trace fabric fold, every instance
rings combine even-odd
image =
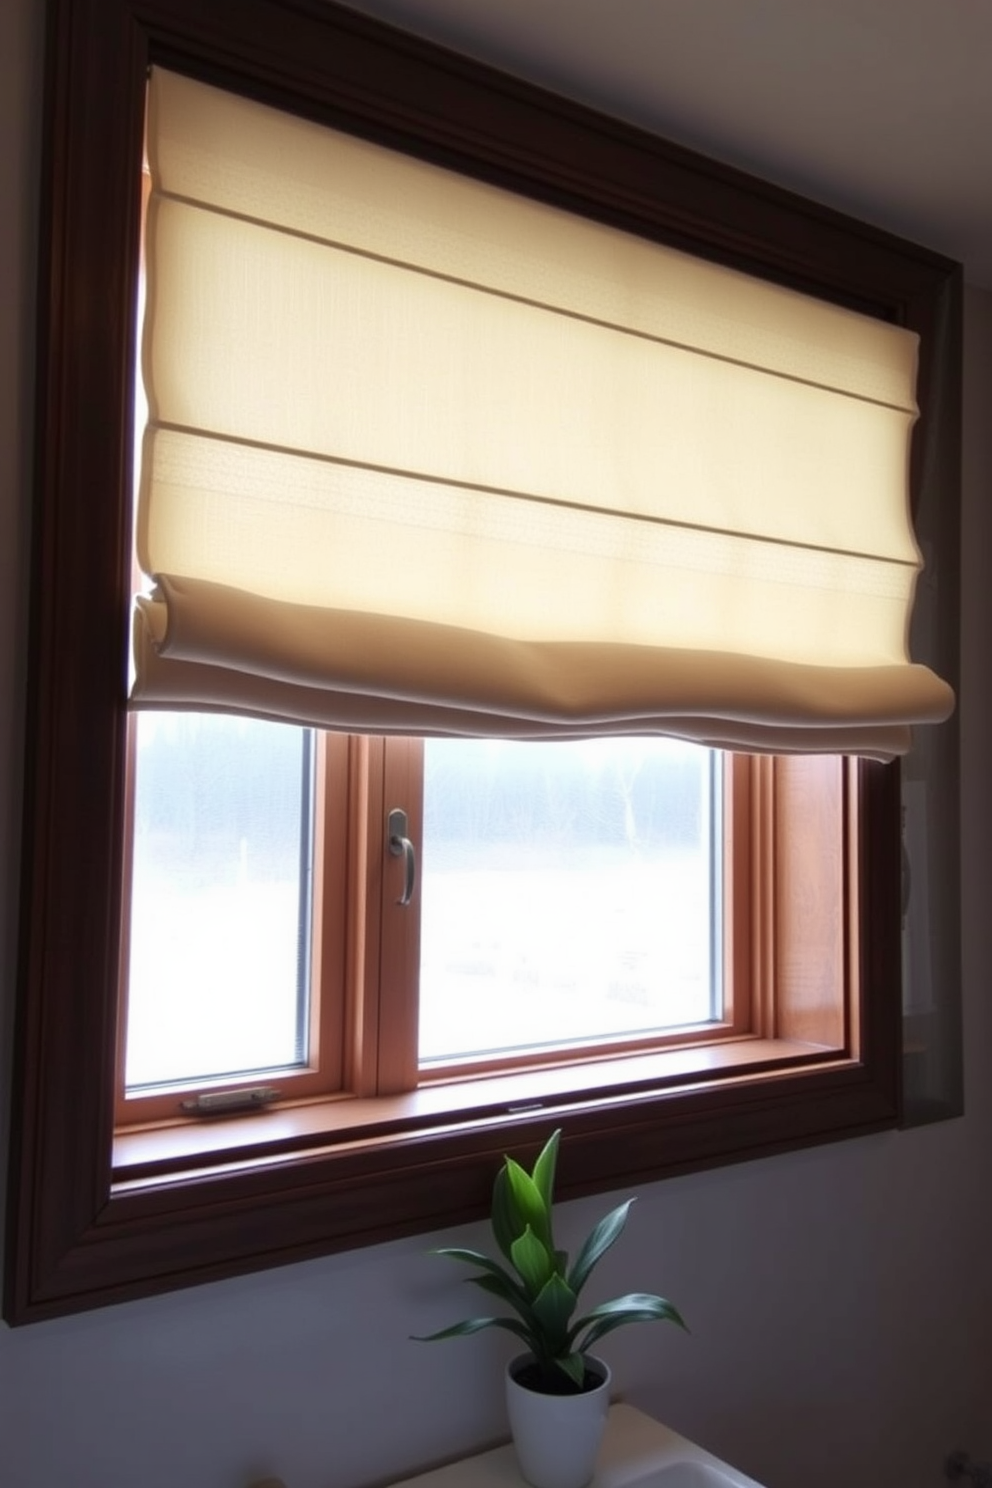
[[[916,408],[917,337],[894,326],[155,68],[150,83],[148,154],[152,185],[146,227],[147,289],[141,360],[148,407],[136,517],[137,559],[155,593],[136,602],[134,706],[238,710],[337,729],[536,738],[603,733],[667,733],[741,749],[848,751],[890,757],[909,748],[909,727],[947,716],[951,690],[908,656],[907,641],[921,559],[909,515],[909,455]]]
[[[672,650],[605,643],[525,642],[388,616],[336,611],[264,599],[203,581],[162,577],[153,600],[140,600],[135,621],[136,701],[143,706],[196,706],[196,692],[209,675],[210,707],[350,731],[482,737],[588,737],[599,733],[670,734],[721,747],[787,752],[817,748],[889,758],[905,749],[910,722],[939,722],[953,707],[952,690],[925,667],[910,665],[833,668],[791,664],[728,653]]]

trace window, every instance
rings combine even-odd
[[[608,739],[565,743],[324,737],[236,718],[152,714],[145,749],[158,757],[143,795],[139,766],[122,989],[117,1164],[122,1181],[178,1154],[213,1161],[218,1127],[190,1130],[190,1103],[201,1099],[205,1116],[259,1099],[301,1130],[355,1132],[385,1116],[414,1121],[421,1110],[450,1115],[670,1084],[720,1068],[796,1067],[850,1056],[857,999],[850,967],[857,927],[851,908],[858,825],[856,768],[838,758],[773,759],[730,756],[665,739]],[[402,799],[416,868],[409,884],[402,853],[390,853],[391,800]],[[269,1124],[248,1119],[224,1129],[245,1153],[269,1139]]]
[[[464,1219],[484,1209],[494,1163],[505,1147],[539,1142],[552,1121],[568,1128],[561,1187],[565,1195],[891,1125],[898,1111],[898,767],[806,761],[750,764],[748,793],[732,793],[732,825],[747,801],[756,842],[771,835],[792,883],[804,873],[809,834],[779,839],[775,826],[818,773],[813,800],[834,799],[826,819],[846,897],[863,932],[854,940],[851,914],[826,923],[849,989],[824,1018],[821,998],[801,974],[793,998],[776,999],[769,1056],[741,1070],[708,1053],[709,1075],[678,1068],[684,1051],[651,1055],[672,1063],[603,1087],[594,1060],[582,1090],[545,1094],[539,1111],[520,1071],[521,1095],[452,1106],[453,1082],[438,1081],[411,1093],[353,1101],[348,1134],[337,1135],[319,1101],[263,1116],[187,1126],[169,1148],[138,1134],[113,1156],[115,1037],[129,748],[121,660],[128,601],[128,466],[142,109],[147,64],[169,65],[523,192],[920,331],[926,392],[933,374],[935,308],[958,282],[946,261],[907,247],[331,6],[310,13],[274,0],[244,0],[235,37],[219,21],[207,31],[192,0],[167,0],[151,20],[129,0],[60,0],[54,7],[50,111],[50,258],[44,292],[30,774],[26,803],[25,906],[5,1307],[9,1320],[20,1322]],[[370,845],[368,822],[382,835],[394,764],[383,745],[336,742],[370,804],[349,806],[350,881],[369,889],[389,857]],[[809,935],[801,898],[778,918],[789,952]],[[379,925],[378,954],[402,954],[405,929],[387,935]],[[915,438],[918,452],[933,435],[929,409]],[[787,1041],[808,1045],[799,1059],[780,1057]],[[410,773],[401,748],[394,768]]]
[[[715,1031],[732,1011],[732,986],[723,974],[724,913],[723,762],[719,754],[675,740],[620,737],[550,744],[508,741],[430,740],[425,743],[423,878],[418,1050],[420,1068],[429,1073],[546,1058],[563,1046],[581,1053]]]
[[[846,1052],[850,989],[841,935],[849,895],[845,798],[858,789],[851,769],[835,758],[780,762],[725,756],[671,740],[619,739],[551,744],[325,738],[318,746],[319,786],[313,789],[308,735],[239,719],[153,714],[147,751],[161,756],[143,798],[138,788],[123,989],[119,1155],[169,1146],[168,1130],[129,1143],[128,1130],[147,1123],[183,1121],[191,1101],[261,1097],[284,1106],[323,1095],[341,1103],[322,1117],[327,1127],[361,1125],[354,1099],[429,1093],[436,1111],[537,1099],[597,1085],[615,1088],[722,1064],[821,1059]],[[405,905],[405,868],[390,861],[389,779],[403,781],[420,881]],[[361,820],[369,859],[380,864],[374,898],[362,888],[348,837],[348,821]],[[800,836],[818,845],[803,888],[792,843]],[[813,900],[799,936],[784,911],[803,891]],[[807,1028],[790,1042],[788,1011],[807,996]],[[245,1144],[268,1136],[262,1123],[241,1133]],[[775,821],[779,842],[757,825],[763,816]]]
[[[612,738],[551,744],[492,740],[380,741],[385,774],[394,773],[393,753],[409,759],[413,790],[423,761],[423,791],[404,801],[409,862],[381,875],[385,903],[363,913],[347,862],[347,815],[371,810],[367,778],[350,768],[373,744],[232,716],[165,713],[134,717],[136,741],[122,992],[121,1124],[180,1115],[194,1099],[237,1101],[239,1088],[268,1102],[276,1075],[282,1100],[346,1092],[391,1093],[379,1073],[391,1061],[397,1089],[464,1074],[710,1039],[749,1028],[722,963],[724,898],[732,899],[733,870],[725,858],[723,759],[714,752],[673,740]],[[361,1018],[359,979],[347,967],[374,957],[373,929],[400,895],[409,899],[395,918],[414,922],[391,1016],[381,1008],[389,990],[373,985],[381,1016],[345,1062],[346,1029]]]
[[[193,714],[155,714],[133,720],[133,781],[129,794],[125,915],[122,927],[122,1121],[158,1109],[180,1113],[182,1096],[254,1071],[284,1069],[303,1076],[302,1094],[311,1088],[303,1072],[320,1063],[320,1005],[309,993],[319,966],[313,929],[313,872],[325,842],[315,842],[314,732],[246,719]]]

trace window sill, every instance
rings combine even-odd
[[[627,1057],[620,1075],[617,1059],[473,1078],[430,1082],[406,1094],[371,1098],[336,1098],[305,1101],[235,1117],[217,1117],[153,1123],[118,1131],[113,1148],[113,1189],[120,1193],[201,1172],[230,1172],[346,1145],[373,1144],[467,1121],[474,1125],[518,1115],[588,1112],[621,1101],[629,1106],[665,1093],[678,1094],[755,1080],[764,1081],[796,1072],[856,1064],[845,1052],[798,1040],[747,1038]]]

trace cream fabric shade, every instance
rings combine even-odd
[[[134,699],[139,705],[230,709],[346,730],[539,737],[606,732],[675,734],[731,748],[849,751],[887,757],[907,749],[909,723],[947,716],[951,690],[905,653],[919,555],[907,513],[908,445],[913,422],[916,339],[911,333],[699,260],[156,69],[150,83],[147,296],[142,362],[149,407],[137,522],[138,561],[156,587],[136,603]]]

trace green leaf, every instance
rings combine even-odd
[[[471,1283],[479,1286],[504,1300],[523,1314],[529,1314],[529,1301],[527,1293],[514,1276],[496,1261],[480,1252],[460,1247],[444,1247],[435,1249],[432,1253],[468,1263],[479,1267],[487,1274],[483,1277],[471,1277],[466,1279]]]
[[[568,1334],[569,1324],[577,1302],[574,1292],[556,1271],[550,1277],[533,1302],[532,1312],[545,1338],[548,1352],[557,1355],[567,1350],[569,1342]]]
[[[505,1302],[517,1312],[528,1329],[536,1333],[540,1330],[540,1324],[523,1289],[510,1278],[505,1278],[492,1275],[482,1275],[468,1279],[469,1283],[474,1285]]]
[[[472,1264],[480,1264],[488,1260],[484,1253],[462,1247],[436,1247],[429,1252],[429,1254],[467,1261]]]
[[[576,1385],[580,1390],[584,1382],[585,1370],[585,1361],[581,1353],[571,1353],[566,1355],[556,1357],[555,1363]]]
[[[491,1225],[498,1247],[508,1260],[512,1260],[511,1251],[512,1244],[522,1231],[523,1227],[517,1228],[512,1204],[512,1198],[508,1176],[504,1165],[497,1174],[494,1184],[492,1204]]]
[[[458,1247],[448,1247],[435,1250],[434,1254],[447,1257],[477,1266],[493,1276],[502,1280],[511,1292],[524,1296],[515,1278],[496,1261],[482,1253]]]
[[[534,1165],[532,1176],[545,1207],[550,1217],[552,1209],[554,1184],[557,1156],[561,1133],[559,1128],[552,1135],[545,1144]]]
[[[505,1161],[505,1169],[509,1185],[511,1211],[516,1235],[520,1236],[528,1225],[550,1252],[554,1249],[551,1234],[551,1223],[549,1210],[535,1181],[514,1159],[508,1157]]]
[[[528,1305],[526,1294],[514,1279],[504,1274],[489,1273],[467,1278],[468,1282],[498,1297],[514,1306]]]
[[[605,1252],[612,1246],[624,1228],[633,1199],[631,1199],[612,1211],[595,1226],[583,1244],[567,1279],[576,1295],[580,1293],[594,1267]]]
[[[511,1257],[514,1265],[523,1282],[528,1299],[532,1301],[539,1293],[555,1270],[553,1258],[529,1225],[523,1235],[516,1239],[511,1248]]]
[[[637,1322],[670,1321],[688,1331],[685,1323],[678,1311],[668,1300],[652,1294],[632,1293],[600,1305],[578,1320],[571,1329],[569,1340],[580,1352],[586,1352],[599,1338],[620,1327]]]
[[[483,1253],[471,1249],[459,1247],[441,1247],[431,1250],[431,1254],[450,1258],[479,1266],[488,1270],[503,1271],[499,1264]]]
[[[435,1341],[462,1336],[467,1336],[488,1328],[502,1328],[515,1334],[532,1347],[532,1337],[525,1325],[515,1319],[498,1317],[484,1317],[466,1320],[428,1335],[409,1335],[413,1341]]]

